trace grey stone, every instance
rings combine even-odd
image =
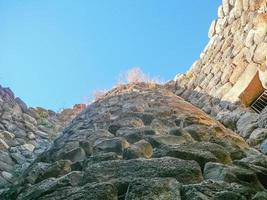
[[[180,192],[180,188],[181,186],[177,181],[176,179],[168,178],[153,178],[151,179],[139,179],[135,180],[129,184],[129,185],[125,199],[126,200],[141,200],[149,199],[168,200],[181,200]]]
[[[227,199],[236,200],[246,200],[252,198],[252,197],[255,192],[254,190],[248,187],[235,183],[231,183],[220,181],[208,180],[206,180],[198,184],[183,185],[181,193],[182,193],[182,199],[187,200],[223,200]]]
[[[233,182],[241,184],[256,189],[254,190],[263,189],[263,187],[259,181],[256,175],[253,171],[246,169],[234,166],[227,166],[222,164],[216,163],[207,163],[205,166],[203,174],[205,179],[209,179],[219,181],[223,181],[231,183]]]
[[[266,156],[267,154],[267,139],[266,139],[261,143],[260,148],[261,152],[265,154]]]
[[[156,158],[148,160],[138,159],[126,160],[122,160],[106,161],[90,165],[85,166],[85,182],[100,182],[106,181],[110,179],[116,179],[123,178],[127,177],[127,179],[132,180],[133,178],[158,177],[171,177],[176,178],[179,182],[184,183],[195,183],[201,181],[202,177],[201,170],[198,164],[194,161],[188,161],[167,157],[162,158]]]
[[[153,153],[153,149],[152,145],[148,142],[144,140],[140,140],[132,145],[128,148],[125,149],[123,153],[123,158],[126,159],[143,158],[144,158],[148,159],[152,157]]]
[[[96,141],[93,147],[93,151],[99,151],[110,152],[114,152],[120,154],[122,154],[123,150],[129,146],[128,142],[123,138],[112,138],[108,139],[100,139]]]

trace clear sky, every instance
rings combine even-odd
[[[70,106],[76,103],[83,102],[90,98],[93,90],[104,89],[109,89],[116,83],[120,74],[132,67],[140,67],[144,72],[153,76],[159,76],[165,80],[173,79],[176,74],[185,72],[198,57],[208,41],[207,32],[212,20],[217,17],[217,9],[222,0],[24,0],[0,0],[0,84],[10,88],[30,106],[40,106],[53,109],[57,111],[61,108]]]

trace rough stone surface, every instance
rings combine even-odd
[[[155,178],[153,179],[138,179],[130,183],[128,189],[125,199],[128,200],[153,199],[164,200],[181,200],[180,191],[180,189],[181,185],[177,181],[176,179],[168,178]]]
[[[241,200],[255,200],[266,199],[267,177],[267,133],[267,108],[258,114],[246,106],[244,99],[248,92],[250,97],[256,99],[261,91],[252,91],[266,88],[267,12],[265,0],[224,0],[218,10],[218,19],[213,20],[208,33],[210,40],[198,59],[186,74],[177,75],[175,81],[171,81],[162,86],[151,83],[140,83],[118,86],[107,93],[86,108],[84,104],[77,104],[71,109],[66,109],[59,113],[39,108],[30,108],[9,89],[0,87],[0,199],[6,200],[19,199],[23,200],[34,199],[71,199],[149,199],[222,200],[226,199]],[[259,80],[259,87],[248,90],[256,76]],[[65,127],[62,134],[57,137],[63,126]]]
[[[267,25],[266,0],[223,0],[221,5],[218,10],[218,18],[212,22],[209,32],[210,41],[204,49],[199,59],[195,61],[187,73],[176,76],[174,86],[174,92],[188,101],[192,103],[220,121],[229,128],[237,132],[243,137],[247,139],[250,145],[260,150],[264,150],[260,146],[266,136],[262,135],[260,140],[249,137],[254,130],[265,127],[267,123],[266,119],[265,110],[258,117],[254,114],[255,122],[239,120],[245,114],[254,113],[251,110],[244,108],[241,104],[244,98],[243,94],[249,86],[253,88],[251,84],[256,76],[261,81],[261,85],[266,89],[266,75]],[[254,89],[250,90],[248,96],[254,100],[260,95],[260,86]],[[235,108],[226,107],[219,105],[222,101],[232,105],[236,105]],[[216,80],[212,78],[216,76]]]
[[[28,108],[27,106],[20,98],[16,98],[13,92],[8,88],[4,88],[0,85],[0,189],[8,186],[14,182],[18,174],[23,170],[40,154],[47,149],[48,149],[52,142],[53,138],[57,137],[62,129],[63,125],[72,119],[63,113],[56,113],[52,111],[40,108]],[[77,115],[78,111],[73,109],[69,109],[74,111],[72,118]],[[65,121],[60,120],[64,116]]]
[[[220,199],[224,198],[235,199],[254,196],[266,186],[264,166],[267,166],[266,157],[256,150],[252,150],[242,137],[232,131],[200,110],[176,95],[164,86],[153,84],[140,83],[119,86],[110,91],[102,98],[89,105],[87,109],[75,118],[64,130],[49,149],[38,156],[36,160],[26,168],[14,186],[6,189],[0,195],[1,199],[127,199],[187,199],[208,196]],[[243,117],[242,121],[248,121],[249,117]],[[6,172],[3,177],[12,178]],[[262,157],[257,162],[256,157]],[[221,169],[225,172],[220,174]]]

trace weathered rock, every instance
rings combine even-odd
[[[125,161],[119,160],[102,162],[91,165],[85,166],[85,177],[84,175],[85,182],[104,182],[110,179],[114,179],[127,178],[129,183],[133,178],[158,177],[171,177],[176,178],[179,182],[184,183],[196,183],[202,180],[201,170],[198,164],[194,161],[188,161],[167,157],[163,157],[165,158],[151,159],[150,160],[134,159]]]
[[[265,174],[264,166],[267,162],[252,158],[256,163],[251,162],[248,157],[263,155],[250,148],[242,138],[200,110],[178,97],[163,86],[140,83],[120,86],[110,91],[102,98],[90,105],[66,127],[61,135],[54,141],[53,146],[38,156],[35,160],[24,172],[11,189],[0,194],[1,199],[108,199],[145,199],[149,198],[166,199],[178,199],[189,198],[193,193],[197,197],[205,195],[215,199],[231,198],[236,199],[246,197],[251,198],[259,191],[263,190]],[[42,148],[42,142],[47,140],[37,134],[35,139],[23,143],[17,147],[10,147],[10,154],[13,160],[17,156],[19,162],[23,162],[23,158],[30,158],[31,152],[21,146],[31,144],[36,147],[35,152]],[[195,103],[205,100],[211,108],[212,115],[222,108],[234,111],[239,106],[226,103],[222,103],[218,100],[192,93],[190,99],[203,98]],[[242,120],[246,122],[252,121],[257,124],[251,117],[247,115],[241,119],[237,118],[239,130],[242,130]],[[211,181],[203,181],[202,171],[204,171],[204,177],[224,181],[214,186]],[[225,182],[236,182],[239,184],[227,183],[236,189],[230,189]],[[186,192],[181,188],[181,184],[191,189]],[[197,185],[204,190],[195,193]],[[9,162],[3,166],[4,170],[13,163]],[[222,175],[218,173],[221,169],[226,173]],[[237,109],[236,116],[240,113],[244,114]],[[244,193],[245,188],[252,187]],[[245,165],[247,157],[249,164]],[[183,194],[180,198],[180,188]],[[216,109],[211,107],[217,105]]]
[[[263,188],[263,187],[259,181],[255,173],[249,170],[234,166],[227,166],[222,164],[214,163],[207,163],[205,166],[203,174],[205,179],[217,180],[218,181],[223,181],[231,183],[235,182],[255,189],[255,190],[259,190]]]
[[[147,138],[152,145],[152,146],[167,145],[175,145],[188,143],[193,141],[192,137],[189,135],[178,136],[172,135],[164,135],[162,136],[151,136]]]
[[[250,158],[245,158],[240,160],[234,161],[234,164],[241,167],[249,170],[255,173],[256,174],[258,179],[265,188],[267,187],[267,171],[266,164],[264,164],[264,159],[266,163],[266,160],[267,158],[262,155],[253,155],[255,156],[250,156]],[[257,159],[261,159],[261,161],[259,162],[257,162]],[[253,160],[252,162],[250,161]]]
[[[216,162],[217,160],[217,158],[210,152],[202,150],[197,149],[193,149],[189,147],[180,145],[178,146],[179,145],[175,146],[166,146],[155,150],[154,157],[161,157],[168,156],[182,159],[187,160],[195,160],[201,167],[203,169],[205,164],[208,162]]]
[[[267,139],[266,139],[261,143],[260,148],[261,152],[263,152],[266,156],[267,154]]]
[[[265,128],[257,128],[259,129],[255,129],[251,134],[248,140],[247,141],[251,146],[255,146],[259,144],[265,139],[267,138],[267,129]]]
[[[54,192],[50,194],[48,194],[38,199],[43,200],[57,198],[60,196],[63,199],[69,200],[80,199],[85,199],[104,200],[102,199],[109,200],[117,200],[118,198],[116,187],[109,183],[101,183],[97,184],[88,184],[82,187],[74,187],[70,186],[57,190]]]
[[[31,144],[26,144],[22,145],[22,148],[31,152],[33,152],[35,148],[35,146]]]
[[[224,199],[239,200],[244,200],[252,198],[252,197],[255,193],[255,191],[251,188],[235,183],[229,183],[221,181],[207,180],[206,180],[198,184],[196,184],[186,185],[182,186],[182,199],[188,200],[209,199],[220,200]]]
[[[257,121],[258,119],[258,115],[253,113],[247,113],[241,117],[240,118],[237,122],[237,130],[240,134],[242,136],[246,138],[248,138],[253,131],[258,127]]]
[[[127,141],[127,142],[131,143],[135,143],[145,138],[146,138],[146,136],[154,135],[156,134],[154,130],[152,128],[148,127],[144,127],[140,128],[122,128],[117,131],[116,135],[122,137],[124,137]]]
[[[2,139],[0,137],[0,150],[5,150],[9,149],[9,147],[7,143]]]
[[[144,140],[140,140],[132,145],[128,148],[124,150],[123,154],[123,158],[128,159],[140,158],[144,158],[148,159],[152,157],[153,153],[153,148],[151,144]]]
[[[180,193],[180,189],[181,185],[177,182],[177,180],[169,178],[154,178],[152,179],[139,179],[135,180],[129,184],[126,195],[125,200],[133,200],[148,199],[169,200],[180,200],[181,198]]]
[[[264,43],[260,43],[257,47],[255,51],[254,57],[254,61],[257,63],[261,63],[265,62],[267,53],[267,43],[263,42]]]
[[[75,199],[79,198],[86,199],[84,198],[91,199],[110,199],[114,200],[117,199],[117,192],[115,187],[108,183],[94,184],[89,184],[82,187],[78,187],[79,181],[82,175],[78,172],[73,172],[70,174],[68,174],[58,179],[52,178],[47,179],[29,188],[18,196],[17,200],[22,200],[47,199],[51,199],[59,197],[65,199]]]
[[[0,134],[0,138],[4,140],[11,140],[16,136],[14,134],[7,131],[1,131]]]
[[[50,165],[40,174],[38,174],[38,177],[36,181],[38,182],[45,179],[52,177],[60,177],[64,175],[69,173],[71,170],[71,162],[67,160],[60,160]]]
[[[259,192],[251,199],[254,200],[266,200],[267,198],[267,192]]]
[[[169,156],[178,158],[186,160],[194,160],[199,163],[199,164],[202,168],[203,169],[206,163],[209,162],[214,162],[214,161],[222,163],[230,163],[231,161],[230,154],[221,146],[217,144],[206,142],[197,142],[195,143],[182,145],[168,146],[162,146],[156,149],[154,153],[154,157],[158,157]]]
[[[93,147],[94,150],[96,151],[113,152],[120,154],[122,154],[123,150],[129,146],[128,142],[125,139],[121,138],[114,138],[110,139],[100,139],[96,141]]]

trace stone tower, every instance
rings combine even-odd
[[[238,101],[247,106],[251,104],[266,88],[267,74],[266,68],[267,45],[267,39],[266,35],[267,29],[267,11],[266,0],[222,0],[222,4],[218,9],[218,18],[212,22],[208,35],[210,39],[207,45],[197,61],[193,64],[190,70],[184,75],[180,75],[175,78],[182,87],[201,93],[205,93],[210,95],[232,103]]]

